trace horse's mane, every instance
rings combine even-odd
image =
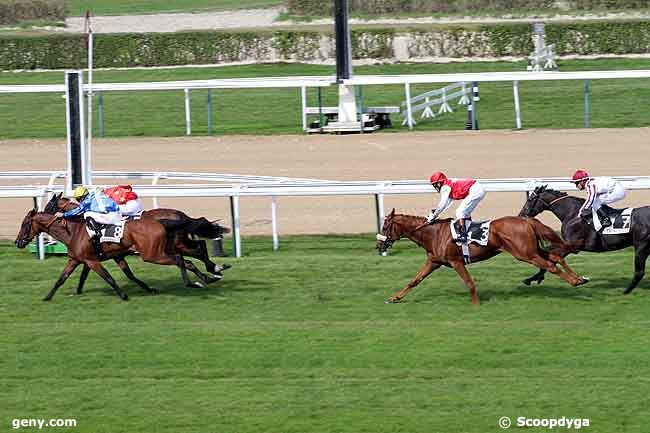
[[[420,220],[423,222],[422,223],[426,221],[426,217],[413,215],[401,214],[395,214],[394,217],[405,217],[409,219],[415,219]],[[441,223],[450,223],[452,220],[452,218],[447,218],[443,219],[438,219],[431,223],[433,225]]]
[[[569,194],[568,193],[552,189],[548,188],[550,189],[545,189],[544,192],[548,192],[555,196],[557,198],[561,197],[568,196],[580,202],[584,202],[586,200],[584,199],[579,197],[573,196],[569,196]]]

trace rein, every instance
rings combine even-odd
[[[559,197],[555,199],[548,203],[548,205],[549,207],[557,202],[558,202],[564,199],[569,197],[569,195],[565,195],[560,197]]]

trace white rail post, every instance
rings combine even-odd
[[[413,117],[411,100],[410,83],[405,83],[405,93],[407,109],[407,122],[409,129],[413,129]]]
[[[273,246],[273,250],[276,251],[279,249],[279,242],[277,222],[277,196],[272,196],[271,210],[272,222],[272,228]]]
[[[37,251],[39,260],[45,260],[45,250],[44,233],[39,233],[37,240]],[[42,211],[43,205],[42,206],[43,200],[43,195],[34,197],[34,205],[38,211]]]
[[[307,131],[307,115],[306,111],[307,105],[307,96],[306,87],[302,85],[301,90],[301,114],[303,131]]]
[[[376,211],[377,225],[377,233],[381,233],[383,227],[383,223],[385,218],[384,203],[384,193],[376,193],[375,196]],[[382,253],[379,253],[383,256],[388,256],[388,249]]]
[[[233,195],[230,197],[231,211],[232,228],[233,238],[233,255],[237,258],[241,258],[241,245],[240,222],[240,214],[239,199],[239,195]]]
[[[519,89],[518,80],[514,80],[513,83],[513,91],[514,97],[515,111],[516,129],[521,129],[521,117],[520,110]]]
[[[157,185],[159,180],[162,176],[162,174],[161,173],[154,175],[152,182],[152,186],[153,186]],[[157,209],[159,207],[158,198],[159,197],[155,196],[152,199],[153,205],[153,209]]]
[[[184,89],[185,97],[185,110],[186,130],[186,135],[191,135],[191,115],[190,108],[189,89],[185,88],[187,89]]]

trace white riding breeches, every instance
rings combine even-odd
[[[456,219],[467,218],[471,218],[471,214],[485,196],[485,191],[481,184],[476,182],[470,187],[469,191],[468,196],[462,200],[460,204],[456,210]]]
[[[90,211],[84,212],[84,218],[92,217],[96,222],[103,224],[110,224],[117,225],[121,224],[121,216],[119,212],[103,213],[99,213]]]
[[[124,205],[119,205],[120,211],[123,216],[129,216],[138,215],[144,211],[144,208],[140,199],[131,200],[127,201]]]

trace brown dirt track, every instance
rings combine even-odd
[[[127,138],[94,140],[93,158],[94,168],[98,170],[168,171],[187,171],[316,178],[335,180],[385,180],[426,179],[433,170],[444,170],[449,176],[487,178],[568,176],[577,168],[587,168],[595,175],[649,175],[650,128],[634,129],[547,130],[458,132],[396,133],[337,136],[241,136],[174,138]],[[369,196],[323,197],[279,197],[278,204],[280,234],[373,232],[375,228],[374,198]],[[65,143],[63,139],[0,141],[0,171],[27,170],[64,170],[66,165]],[[242,234],[270,234],[270,198],[245,198],[241,200]],[[161,206],[177,207],[195,216],[222,218],[229,223],[229,201],[224,198],[189,199],[169,198],[160,200]],[[475,218],[491,218],[518,213],[523,203],[523,193],[490,193],[475,212]],[[23,216],[32,204],[30,199],[3,199],[0,211],[0,239],[13,239]],[[388,210],[394,206],[402,213],[425,214],[439,199],[433,192],[429,195],[395,195],[386,197],[385,204]],[[650,205],[650,191],[631,191],[622,205]],[[553,217],[544,217],[544,221],[558,227]]]

